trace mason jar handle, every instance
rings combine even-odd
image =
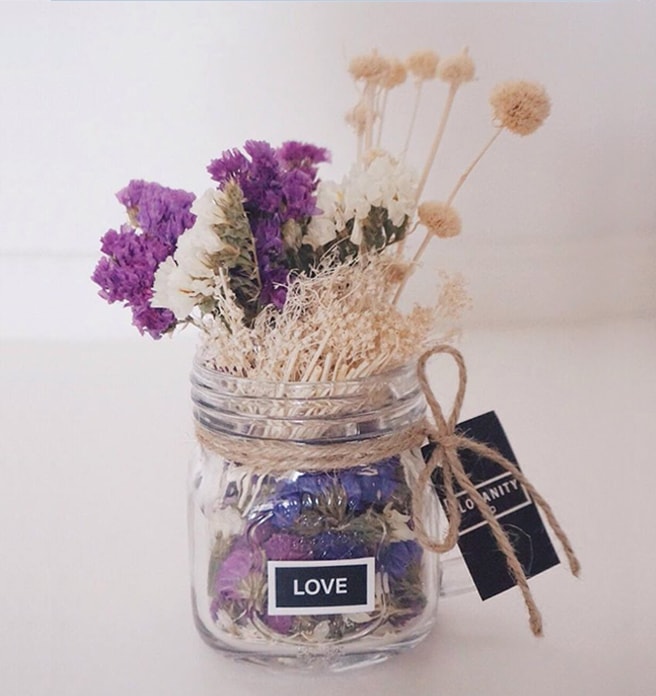
[[[439,596],[446,598],[474,592],[476,588],[463,557],[456,548],[440,556],[440,571],[441,575]]]

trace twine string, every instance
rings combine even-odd
[[[458,455],[458,450],[468,450],[479,456],[492,460],[514,476],[544,513],[547,520],[563,548],[573,575],[579,576],[580,564],[566,535],[556,518],[551,507],[517,467],[496,450],[475,440],[456,434],[455,430],[464,398],[467,376],[464,360],[459,351],[448,345],[440,344],[429,349],[420,358],[417,368],[418,378],[434,420],[434,425],[427,423],[426,432],[429,439],[436,446],[417,482],[417,488],[429,485],[435,468],[441,467],[444,485],[448,522],[447,529],[443,539],[431,539],[427,533],[422,520],[423,495],[416,495],[415,522],[418,539],[427,548],[442,553],[453,548],[457,542],[461,516],[455,492],[454,481],[467,493],[488,525],[499,549],[504,555],[508,569],[520,589],[529,614],[529,625],[535,636],[542,636],[542,618],[529,588],[527,578],[511,542],[486,501],[469,478]],[[427,360],[437,354],[449,354],[454,360],[458,368],[459,376],[458,388],[451,412],[447,420],[429,385],[426,369]]]

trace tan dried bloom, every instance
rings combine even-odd
[[[448,57],[440,61],[438,65],[437,72],[439,78],[444,81],[455,85],[459,85],[474,79],[475,71],[475,65],[466,48],[460,54]]]
[[[345,118],[347,124],[354,128],[354,129],[358,135],[362,135],[364,132],[366,127],[368,115],[368,110],[364,102],[360,101],[355,107],[346,113]]]
[[[434,51],[428,50],[424,50],[415,52],[409,56],[406,62],[407,69],[419,80],[424,80],[433,79],[436,75],[437,67],[439,59],[438,55]]]
[[[539,84],[527,81],[510,81],[498,84],[493,90],[490,96],[490,103],[493,109],[495,120],[503,127],[517,134],[524,136],[532,133],[541,126],[550,113],[550,101],[546,90]]]
[[[411,273],[413,269],[410,263],[397,259],[392,258],[388,263],[384,270],[384,277],[387,284],[391,287],[397,286],[407,278]]]
[[[370,54],[354,57],[349,64],[349,71],[355,80],[377,81],[383,78],[388,71],[389,62],[374,50]]]
[[[391,89],[405,82],[407,75],[407,71],[405,66],[399,59],[391,59],[386,73],[383,77],[381,82],[382,86],[388,89]]]
[[[457,236],[461,230],[461,220],[456,210],[445,203],[437,201],[424,201],[418,208],[418,213],[419,221],[434,235],[441,238],[445,238]]]

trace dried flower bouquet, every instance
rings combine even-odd
[[[308,381],[345,379],[379,372],[414,358],[442,319],[454,319],[468,303],[461,278],[444,278],[437,302],[404,315],[397,307],[398,297],[431,239],[458,236],[462,222],[452,202],[470,172],[504,129],[523,136],[535,131],[549,114],[549,100],[542,86],[522,81],[501,83],[490,96],[495,125],[492,137],[443,200],[423,199],[424,186],[435,161],[459,89],[474,78],[474,63],[466,51],[441,60],[431,51],[416,52],[403,62],[373,53],[352,59],[349,70],[360,89],[360,99],[347,116],[357,135],[357,160],[341,183],[319,180],[317,167],[330,158],[326,149],[292,141],[275,148],[263,141],[248,141],[242,150],[228,150],[207,167],[216,185],[197,199],[193,194],[142,181],[133,181],[117,195],[128,211],[128,223],[102,237],[102,257],[93,275],[104,299],[131,307],[136,328],[156,339],[189,322],[201,328],[208,363],[233,374],[287,381]],[[388,97],[411,77],[416,97],[405,148],[409,144],[424,85],[438,77],[448,88],[434,138],[419,176],[406,164],[404,153],[391,154],[380,147]],[[412,260],[403,257],[403,241],[419,227],[424,230],[423,240]]]
[[[201,329],[200,363],[218,373],[254,381],[312,384],[318,396],[330,394],[325,385],[366,378],[414,362],[437,331],[448,338],[454,321],[469,302],[462,278],[444,276],[435,302],[402,312],[397,301],[431,240],[459,235],[462,222],[452,202],[477,163],[504,130],[524,136],[536,130],[549,114],[549,100],[542,86],[524,81],[500,83],[490,95],[495,129],[444,199],[424,198],[425,186],[436,159],[459,90],[474,78],[474,64],[467,50],[442,60],[432,51],[416,52],[403,62],[373,53],[352,59],[349,70],[359,90],[359,99],[346,118],[356,133],[357,160],[340,183],[319,179],[319,166],[330,158],[326,149],[290,140],[276,148],[263,141],[248,141],[242,149],[228,150],[207,166],[215,185],[201,196],[135,180],[117,194],[128,213],[128,223],[103,235],[102,256],[92,276],[105,300],[130,306],[136,328],[156,339],[190,323]],[[283,476],[252,472],[243,462],[227,462],[219,477],[226,485],[209,490],[203,511],[208,529],[208,612],[216,625],[232,636],[305,642],[338,641],[369,633],[385,635],[419,615],[427,601],[421,577],[423,551],[416,538],[405,453],[368,464],[318,472],[291,471]],[[271,616],[266,612],[267,561],[359,558],[376,557],[376,609],[363,615]],[[445,102],[421,170],[417,175],[405,161],[423,91],[436,79],[446,84]],[[392,93],[408,82],[415,96],[403,152],[391,153],[381,148],[386,113]],[[404,243],[421,228],[424,236],[412,258],[406,258]]]

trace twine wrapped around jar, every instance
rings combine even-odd
[[[525,489],[536,505],[542,509],[548,522],[563,548],[572,574],[578,577],[580,565],[567,536],[558,522],[550,506],[518,468],[496,450],[484,444],[455,433],[465,393],[468,374],[460,351],[446,344],[438,344],[425,351],[417,363],[417,378],[433,418],[433,423],[426,419],[392,433],[363,440],[352,440],[341,442],[304,442],[296,440],[251,438],[217,432],[197,423],[195,435],[202,446],[230,461],[238,462],[259,474],[304,471],[338,470],[367,465],[409,449],[419,447],[427,441],[435,445],[431,456],[412,487],[414,524],[418,542],[426,549],[439,553],[451,550],[457,543],[461,516],[454,487],[456,482],[470,497],[489,526],[499,549],[504,555],[509,571],[520,589],[529,614],[529,625],[535,636],[542,636],[542,618],[529,588],[526,575],[508,537],[488,504],[469,478],[458,455],[459,450],[467,450],[493,461],[510,473]],[[425,365],[431,357],[439,354],[449,354],[456,363],[459,373],[459,383],[453,407],[447,419],[428,382]],[[442,468],[448,521],[448,527],[442,539],[431,538],[423,523],[423,498],[427,487],[431,486],[432,476],[437,467]]]

